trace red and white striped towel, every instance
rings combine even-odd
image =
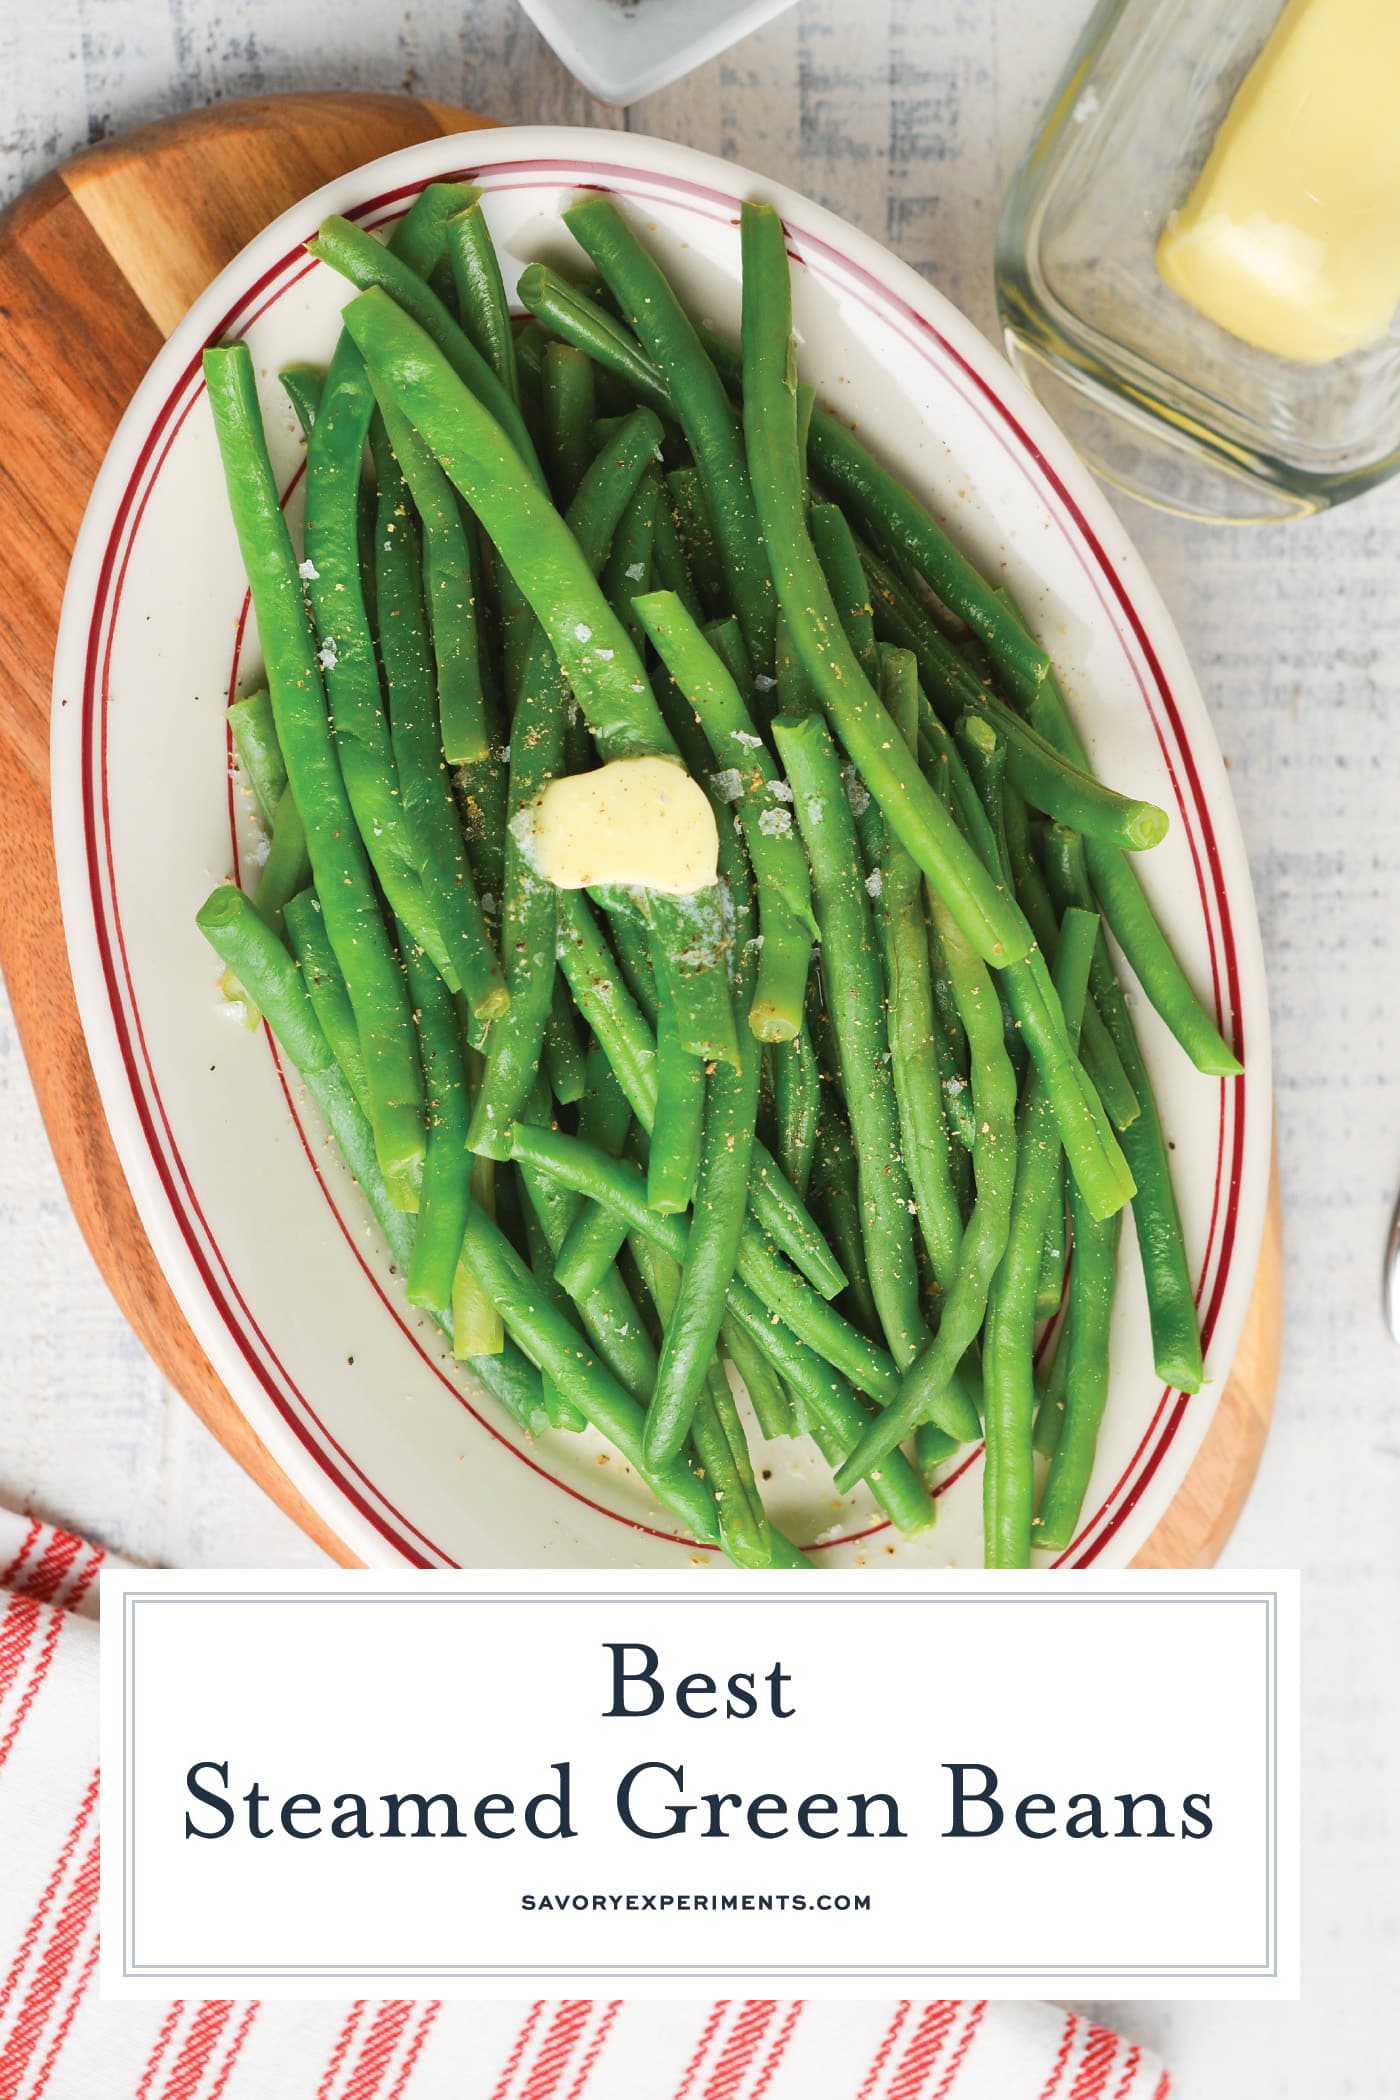
[[[343,2100],[766,2100],[1059,2100],[1166,2100],[1170,2081],[1159,2063],[1123,2038],[1077,2014],[1046,2006],[955,2001],[886,2005],[763,2000],[657,2004],[578,2000],[449,2005],[427,2000],[298,2005],[220,2001],[108,2006],[97,1997],[97,1575],[103,1553],[68,1534],[0,1511],[0,2100]]]

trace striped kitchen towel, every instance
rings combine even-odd
[[[1165,2100],[1171,2087],[1161,2064],[1121,2037],[1077,2013],[1040,2005],[947,2001],[868,2004],[756,2000],[701,2004],[574,2000],[448,2006],[433,2000],[300,2004],[217,2001],[107,2005],[97,1997],[97,1577],[103,1553],[63,1531],[0,1511],[0,2100],[339,2100],[762,2100],[1085,2100]]]

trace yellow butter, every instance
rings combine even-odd
[[[690,894],[716,883],[718,836],[714,812],[705,793],[677,762],[657,755],[612,761],[591,772],[560,777],[550,783],[539,798],[516,818],[513,827],[520,846],[536,870],[555,886],[571,890],[608,884]]]
[[[1292,0],[1235,98],[1190,199],[1160,238],[1156,262],[1165,281],[1209,318],[1250,344],[1297,361],[1325,363],[1386,334],[1400,299],[1400,0]]]

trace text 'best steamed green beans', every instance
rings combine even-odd
[[[198,916],[235,992],[264,1017],[324,1115],[419,1306],[528,1436],[598,1433],[689,1536],[749,1569],[807,1564],[763,1500],[782,1442],[804,1439],[844,1496],[861,1487],[906,1535],[934,1523],[938,1475],[983,1435],[986,1557],[1008,1567],[1075,1537],[1111,1387],[1107,1357],[1122,1210],[1132,1209],[1161,1375],[1188,1392],[1203,1378],[1190,1271],[1160,1117],[1103,923],[1189,1056],[1207,1073],[1238,1068],[1165,939],[1131,863],[1167,830],[1161,809],[1096,780],[1050,661],[1002,584],[983,575],[926,508],[797,378],[785,231],[770,206],[742,210],[743,320],[737,347],[697,324],[624,207],[594,192],[563,214],[602,296],[541,263],[521,274],[519,331],[478,191],[430,184],[386,243],[336,218],[309,245],[355,289],[326,374],[300,363],[284,379],[309,442],[304,550],[295,549],[278,501],[247,347],[207,352],[206,386],[261,641],[263,684],[229,711],[240,766],[273,843],[254,900],[217,889]],[[718,879],[694,890],[663,879],[543,873],[536,832],[560,778],[638,761],[698,783]],[[1056,1314],[1070,1278],[1052,1369],[1036,1380],[1037,1323]]]

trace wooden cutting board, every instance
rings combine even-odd
[[[163,1373],[250,1474],[338,1561],[353,1559],[268,1456],[199,1349],[152,1255],[111,1144],[76,1011],[60,920],[48,795],[50,676],[65,575],[89,491],[122,411],[164,338],[218,271],[272,218],[336,174],[427,137],[479,128],[490,121],[466,111],[392,95],[330,93],[266,97],[226,104],[136,130],[82,154],[35,187],[0,219],[0,569],[8,585],[0,641],[0,775],[6,783],[5,821],[0,826],[0,959],[47,1130],[82,1231],[119,1305]],[[1280,1244],[1276,1193],[1245,1335],[1215,1423],[1187,1483],[1139,1559],[1148,1565],[1210,1565],[1222,1547],[1252,1481],[1269,1423],[1278,1368],[1281,1319]]]

